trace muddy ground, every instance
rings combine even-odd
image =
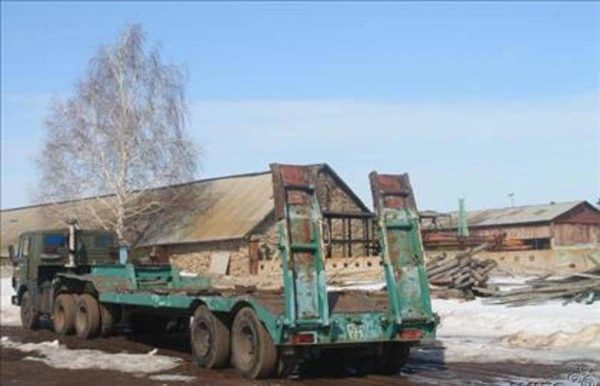
[[[159,354],[182,358],[182,364],[175,369],[160,373],[183,375],[194,377],[188,384],[201,385],[325,385],[366,386],[429,384],[479,384],[502,383],[510,385],[524,385],[542,379],[550,381],[564,381],[575,364],[571,363],[556,365],[497,363],[476,364],[462,363],[444,364],[443,359],[443,351],[440,347],[431,349],[440,351],[429,356],[427,360],[412,359],[403,374],[394,377],[372,376],[361,377],[329,372],[325,369],[320,375],[306,374],[301,380],[287,379],[278,379],[263,381],[251,381],[240,378],[233,369],[214,371],[199,368],[193,363],[186,336],[182,334],[171,335],[124,335],[88,341],[81,341],[74,337],[65,337],[58,340],[71,349],[95,349],[111,353],[123,352],[136,353],[146,353],[157,347]],[[133,374],[101,370],[63,370],[50,367],[43,363],[22,359],[36,354],[1,347],[0,384],[29,386],[82,384],[87,385],[184,385],[183,381],[158,381],[150,379],[147,374]],[[24,332],[18,327],[10,327],[0,326],[1,335],[8,337],[11,341],[30,342],[52,341],[58,338],[48,330]]]

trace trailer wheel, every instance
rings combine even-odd
[[[76,334],[79,338],[86,339],[91,339],[96,337],[100,331],[100,309],[97,300],[89,294],[84,294],[79,297],[77,302],[75,320],[75,326]]]
[[[39,325],[39,313],[35,311],[34,305],[32,300],[28,291],[25,291],[21,297],[20,312],[22,327],[24,331],[32,330],[36,330]]]
[[[100,330],[100,336],[105,337],[111,336],[115,332],[115,328],[116,324],[119,319],[119,310],[115,305],[111,304],[99,303],[100,311],[100,319],[101,323]]]
[[[395,375],[399,373],[401,369],[408,361],[410,353],[410,345],[406,343],[393,342],[395,343],[386,343],[383,348],[383,354],[380,358],[376,367],[375,372],[387,375]]]
[[[277,361],[277,351],[270,336],[252,308],[246,306],[237,313],[233,323],[232,332],[232,354],[233,364],[241,375],[251,379],[271,377],[275,369]]]
[[[63,336],[73,334],[75,327],[75,319],[76,301],[74,296],[70,294],[61,294],[56,297],[53,308],[52,319],[54,330],[57,334]]]
[[[209,368],[218,368],[225,367],[228,363],[230,352],[230,332],[226,325],[205,306],[201,305],[196,310],[194,314],[190,332],[192,352],[196,361],[199,366]]]

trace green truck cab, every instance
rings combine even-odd
[[[114,232],[103,230],[78,230],[73,223],[69,228],[33,231],[20,234],[16,250],[13,245],[8,248],[14,265],[14,271],[12,282],[16,295],[12,297],[12,303],[21,306],[21,314],[23,327],[27,329],[34,329],[38,326],[39,317],[43,315],[51,315],[54,305],[54,301],[61,292],[66,290],[61,281],[57,279],[57,274],[70,272],[81,275],[90,273],[93,265],[119,265],[118,240]],[[69,241],[73,234],[76,251],[70,248]]]
[[[143,332],[164,331],[167,325],[176,325],[188,332],[193,356],[199,366],[213,369],[233,365],[242,376],[253,379],[287,375],[309,360],[341,360],[362,372],[397,374],[409,357],[410,347],[425,339],[434,337],[437,321],[431,307],[416,205],[407,175],[370,175],[382,269],[385,275],[386,287],[380,291],[333,291],[327,288],[324,258],[323,219],[314,188],[314,177],[307,167],[273,164],[272,168],[275,215],[277,221],[283,286],[281,290],[263,290],[253,287],[222,290],[212,287],[210,278],[182,276],[174,265],[137,266],[119,263],[119,253],[116,236],[109,231],[76,229],[73,223],[66,229],[23,233],[14,257],[15,269],[13,285],[17,294],[13,299],[14,304],[20,305],[23,329],[36,329],[41,317],[50,318],[54,331],[60,335],[75,334],[83,340],[112,335],[117,324],[129,325],[131,329]]]

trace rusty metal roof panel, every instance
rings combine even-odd
[[[549,222],[561,215],[586,201],[571,201],[566,202],[547,204],[512,207],[471,211],[468,212],[468,226],[492,226],[509,225],[531,223]],[[451,212],[451,219],[440,219],[440,222],[446,227],[456,227],[458,216],[458,212]]]
[[[192,185],[197,190],[201,204],[194,213],[190,213],[188,220],[184,219],[170,229],[166,229],[162,232],[154,232],[155,234],[142,242],[142,245],[153,245],[216,241],[242,238],[246,235],[270,214],[273,209],[273,193],[271,172],[266,172],[260,174],[237,176],[198,182]]]
[[[166,226],[159,222],[156,228],[149,231],[147,237],[139,245],[151,245],[198,242],[215,241],[241,238],[245,236],[271,213],[274,207],[273,203],[272,178],[270,172],[259,173],[203,180],[181,185],[173,189],[191,189],[195,200],[186,211],[176,213],[176,219]],[[46,229],[64,226],[64,219],[52,219],[44,209],[48,206],[32,206],[0,211],[2,255],[6,255],[7,246],[15,243],[19,235],[23,232],[38,229]],[[61,203],[56,206],[70,205],[67,203]]]

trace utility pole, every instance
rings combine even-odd
[[[515,193],[510,193],[507,195],[510,201],[510,206],[513,207],[514,207],[514,199]]]
[[[460,196],[459,201],[458,224],[458,235],[462,237],[466,237],[469,236],[467,213],[465,205],[465,198]]]

